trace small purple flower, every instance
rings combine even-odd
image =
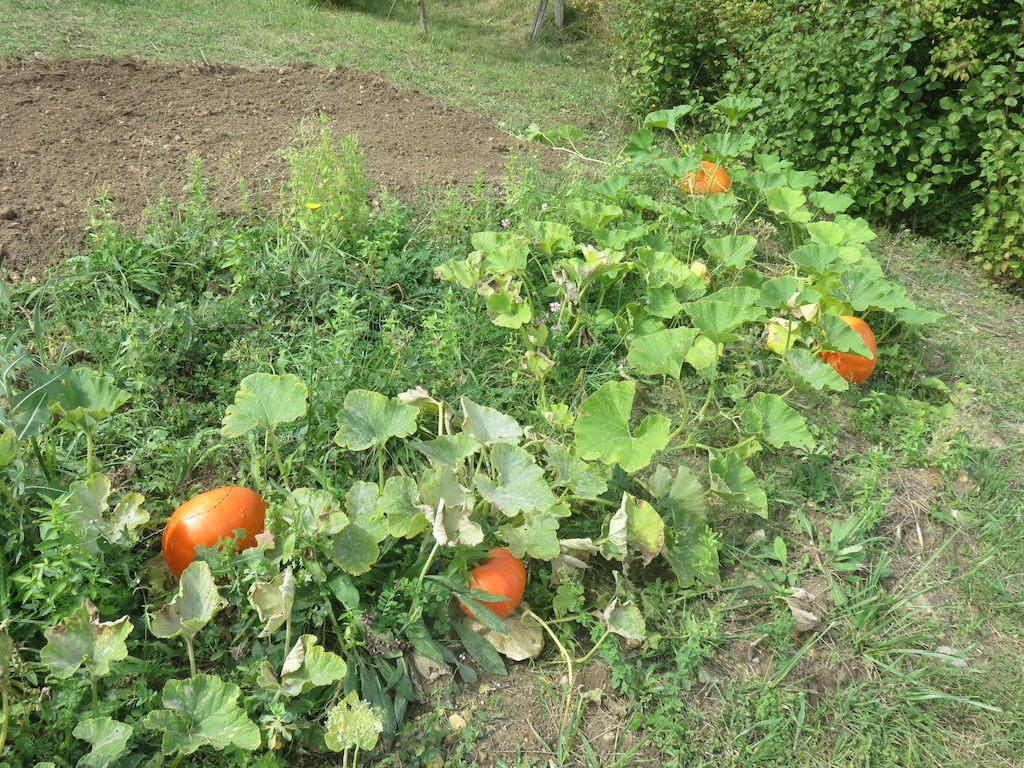
[[[507,228],[510,224],[510,219],[508,218],[503,218],[501,221],[501,225],[503,228]]]
[[[550,312],[559,312],[561,309],[561,303],[557,301],[554,301],[549,304]]]

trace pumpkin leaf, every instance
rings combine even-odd
[[[77,768],[108,768],[116,763],[119,758],[127,752],[127,743],[133,732],[131,726],[108,717],[99,717],[81,720],[72,731],[75,737],[88,742],[92,747],[89,753],[82,757],[76,764]]]
[[[822,343],[823,348],[870,358],[873,354],[859,333],[851,328],[840,316],[829,314],[821,314],[819,320],[826,339]]]
[[[794,263],[819,275],[824,274],[829,271],[829,267],[841,257],[842,253],[838,247],[811,243],[808,243],[797,248],[790,253],[790,258]]]
[[[212,675],[199,674],[186,680],[172,679],[166,683],[163,693],[163,705],[167,708],[150,711],[141,722],[145,728],[163,731],[162,752],[166,755],[180,753],[188,755],[206,746],[221,750],[231,745],[250,751],[257,749],[262,744],[258,726],[247,717],[245,711],[238,702],[241,691],[237,686]]]
[[[534,461],[531,455],[521,447],[505,443],[498,443],[491,448],[490,463],[499,476],[497,483],[489,476],[478,474],[474,477],[474,484],[484,496],[507,516],[513,517],[520,513],[547,509],[557,501],[544,478],[544,472]]]
[[[785,358],[791,367],[791,375],[797,385],[811,388],[819,391],[823,389],[834,391],[846,391],[849,387],[849,383],[842,378],[831,366],[826,363],[817,355],[802,347],[794,347],[785,351]]]
[[[380,553],[379,544],[388,534],[387,521],[378,506],[380,492],[376,484],[360,481],[351,486],[346,496],[345,503],[349,524],[334,536],[330,545],[330,558],[348,574],[356,576],[366,572],[376,563]]]
[[[221,434],[229,438],[238,438],[257,428],[273,433],[278,424],[294,422],[306,414],[308,390],[298,377],[292,374],[276,375],[264,373],[254,373],[242,379],[233,404],[227,407],[222,423]]]
[[[777,395],[761,392],[754,394],[741,413],[741,417],[749,433],[758,437],[776,448],[780,448],[786,445],[808,449],[813,447],[814,441],[802,416]]]
[[[706,337],[717,344],[725,343],[738,340],[740,336],[732,332],[746,321],[747,315],[744,309],[730,302],[724,301],[710,300],[706,297],[698,302],[691,302],[683,305],[683,309],[690,318],[696,328]]]
[[[413,538],[430,529],[430,525],[424,512],[430,510],[419,503],[419,490],[416,482],[411,477],[393,476],[388,478],[378,504],[379,509],[386,519],[389,534],[397,538]]]
[[[291,614],[294,601],[295,585],[292,566],[288,567],[269,582],[255,582],[250,586],[247,596],[250,603],[256,610],[260,620],[265,626],[257,637],[266,638],[286,623]]]
[[[578,496],[585,499],[595,499],[607,492],[607,479],[608,471],[605,464],[591,464],[580,459],[569,450],[559,445],[550,444],[545,446],[550,466],[555,470],[556,477],[551,485],[556,486],[567,486]]]
[[[617,382],[613,381],[605,384],[596,392],[581,403],[579,407],[580,414],[576,422],[575,444],[582,459],[597,459],[607,464],[619,464],[625,472],[635,472],[649,465],[654,453],[665,448],[669,440],[670,421],[662,415],[652,415],[644,419],[634,433],[630,433],[629,422],[635,395],[635,383],[628,381]]]
[[[531,220],[525,220],[524,226],[533,238],[538,249],[542,254],[549,257],[560,256],[570,256],[575,250],[575,242],[571,228],[561,222],[543,222]]]
[[[347,664],[343,658],[318,646],[318,639],[313,635],[307,634],[300,637],[285,659],[282,669],[280,690],[285,695],[291,697],[302,695],[313,688],[332,684],[345,678],[347,671]]]
[[[706,240],[701,247],[710,255],[715,258],[721,266],[732,269],[741,269],[745,266],[758,241],[753,236],[745,235],[743,236],[728,236]]]
[[[787,221],[800,222],[807,222],[811,220],[813,214],[805,208],[806,198],[802,191],[789,187],[767,187],[762,190],[769,208],[774,213]]]
[[[716,536],[706,524],[706,505],[704,492],[696,475],[688,467],[680,466],[674,480],[664,467],[659,467],[650,484],[651,491],[655,496],[655,506],[661,514],[666,523],[665,546],[662,552],[681,586],[687,587],[699,582],[706,585],[715,585],[720,583],[718,544]]]
[[[710,452],[709,469],[711,484],[711,491],[724,500],[764,518],[768,517],[767,497],[764,491],[759,485],[754,474],[739,457],[732,453],[723,454],[716,451]]]
[[[625,492],[620,507],[626,518],[626,540],[629,551],[637,553],[646,566],[652,559],[662,552],[665,541],[665,527],[662,518],[650,503],[636,498]]]
[[[491,445],[497,443],[508,443],[519,444],[523,434],[523,429],[514,418],[508,416],[493,408],[478,405],[467,398],[463,396],[460,401],[462,406],[464,415],[463,430],[484,445]]]
[[[844,194],[821,191],[813,191],[809,196],[811,203],[823,211],[826,215],[833,215],[844,212],[850,208],[855,202],[854,198]]]
[[[554,560],[561,553],[557,534],[560,518],[569,517],[571,512],[567,504],[562,501],[542,511],[536,511],[524,516],[524,522],[517,526],[502,526],[500,533],[507,543],[509,551],[518,558],[527,556],[546,561]]]
[[[694,328],[677,327],[660,331],[636,338],[630,344],[627,360],[632,366],[645,375],[666,375],[675,380],[679,379],[683,362],[698,334]]]
[[[689,114],[694,110],[694,106],[687,104],[682,104],[666,110],[660,110],[649,113],[644,120],[643,126],[646,128],[662,128],[670,131],[674,133],[676,130],[676,124],[680,118],[684,117]]]
[[[531,304],[528,298],[520,295],[518,282],[487,295],[486,302],[487,308],[491,315],[491,322],[500,327],[512,329],[517,329],[533,321],[533,313]]]
[[[641,641],[646,637],[646,625],[642,613],[632,601],[619,605],[617,596],[609,604],[605,610],[601,613],[601,617],[610,632],[630,640]]]
[[[114,383],[113,377],[96,372],[86,368],[77,368],[65,372],[53,390],[53,401],[50,406],[51,411],[71,423],[86,431],[91,431],[98,422],[110,416],[130,399],[129,393],[117,387]]]
[[[156,637],[168,639],[179,635],[190,640],[228,603],[218,592],[209,563],[202,561],[193,561],[182,574],[177,592],[172,601],[151,616],[151,630]]]
[[[69,679],[83,664],[93,677],[103,677],[109,672],[111,663],[127,658],[126,638],[134,628],[127,615],[113,622],[103,622],[99,620],[99,611],[90,600],[86,599],[73,614],[44,631],[47,642],[40,651],[40,661],[49,668],[52,674],[59,679]]]
[[[468,434],[461,433],[454,435],[442,435],[428,442],[412,441],[411,446],[422,453],[434,463],[441,464],[457,469],[466,459],[479,451],[481,445]]]
[[[352,390],[346,396],[343,409],[339,417],[339,428],[334,439],[336,445],[356,451],[382,447],[390,437],[406,437],[415,432],[418,409],[402,402],[396,398],[389,398],[379,393],[366,390]]]

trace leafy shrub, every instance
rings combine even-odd
[[[653,104],[698,103],[730,94],[763,99],[747,129],[770,149],[819,174],[824,185],[853,197],[859,210],[874,216],[899,218],[920,229],[971,244],[985,268],[1008,283],[1024,278],[1024,223],[1020,219],[1021,170],[1024,165],[1024,122],[1019,107],[1020,83],[1017,71],[1024,20],[1024,4],[977,0],[965,4],[948,0],[840,0],[804,6],[781,0],[716,5],[705,0],[658,0],[648,5],[620,2],[618,61],[629,104],[639,112]]]

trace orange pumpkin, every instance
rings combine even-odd
[[[871,352],[872,357],[868,358],[848,353],[833,351],[822,351],[819,356],[827,363],[833,367],[840,376],[850,383],[863,383],[874,370],[877,360],[877,344],[871,328],[861,319],[853,316],[841,316],[848,326],[859,334]]]
[[[731,179],[721,166],[710,161],[702,161],[703,168],[686,174],[677,183],[678,188],[686,194],[696,194],[711,196],[728,191],[731,185]]]
[[[504,597],[502,601],[485,603],[487,607],[499,618],[505,618],[514,610],[521,600],[526,584],[526,571],[522,561],[512,555],[507,549],[499,548],[490,551],[486,560],[470,571],[469,587]],[[475,618],[473,612],[460,601],[460,607],[466,615]]]
[[[164,530],[162,540],[162,550],[165,561],[172,572],[180,578],[181,574],[194,559],[196,547],[203,545],[212,549],[223,539],[231,539],[237,530],[245,531],[235,544],[234,550],[239,551],[256,545],[255,536],[264,531],[265,513],[268,506],[260,496],[253,491],[237,485],[215,489],[199,495],[177,508],[169,520]]]

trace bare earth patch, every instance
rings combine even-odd
[[[399,90],[377,75],[341,69],[333,71],[308,65],[253,69],[224,64],[207,66],[164,64],[126,58],[91,60],[35,60],[0,62],[0,274],[10,281],[34,275],[78,248],[88,217],[85,211],[101,191],[113,202],[116,217],[130,232],[141,225],[146,207],[163,197],[179,198],[197,157],[204,161],[204,170],[229,211],[242,179],[251,188],[278,189],[286,171],[280,152],[297,137],[301,121],[321,115],[330,118],[339,135],[356,134],[370,181],[400,194],[425,185],[472,184],[480,173],[487,182],[502,179],[508,154],[519,144],[484,119],[411,90]]]

